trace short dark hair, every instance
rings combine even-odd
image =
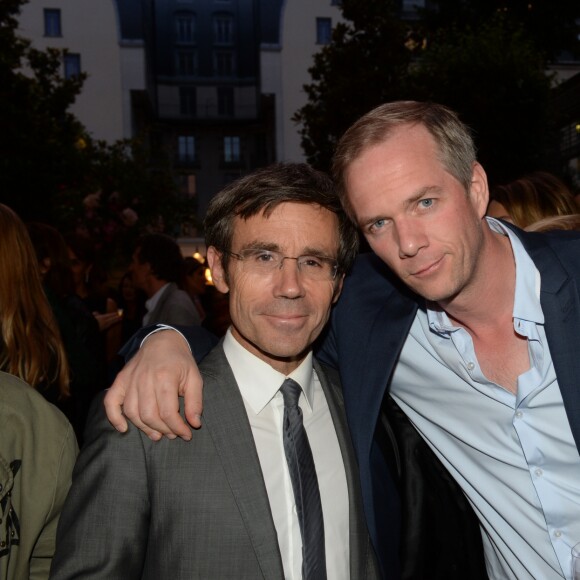
[[[149,263],[153,275],[160,280],[181,284],[184,274],[184,261],[178,243],[172,238],[164,234],[153,233],[143,235],[137,240],[136,247],[139,251],[137,256],[140,263]]]
[[[226,252],[222,258],[224,267],[227,268],[228,260],[227,252],[231,250],[235,217],[246,219],[262,212],[267,216],[280,204],[288,202],[318,205],[336,214],[339,224],[339,249],[337,259],[340,272],[347,272],[351,267],[358,250],[358,235],[355,227],[345,214],[330,178],[325,174],[303,163],[279,163],[260,169],[229,184],[211,200],[204,222],[206,244]]]

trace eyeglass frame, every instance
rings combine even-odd
[[[280,264],[277,269],[282,270],[285,259],[297,260],[296,261],[298,272],[302,273],[301,266],[299,260],[302,258],[307,258],[312,257],[326,262],[330,262],[332,267],[332,274],[328,281],[335,281],[338,273],[340,269],[338,261],[334,258],[328,256],[313,254],[309,254],[301,255],[297,257],[287,256],[276,250],[272,250],[264,248],[247,248],[241,251],[244,252],[269,252],[281,256]],[[242,262],[248,260],[242,254],[236,253],[229,250],[223,250],[222,248],[221,252],[233,257]],[[274,272],[277,268],[274,268],[270,271]]]

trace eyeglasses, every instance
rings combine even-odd
[[[338,262],[334,259],[329,257],[316,255],[305,255],[297,257],[293,257],[285,256],[279,252],[271,250],[257,249],[244,249],[239,254],[229,251],[223,252],[243,262],[245,269],[250,273],[264,276],[272,274],[275,270],[281,270],[285,259],[295,260],[297,264],[298,270],[304,278],[314,281],[331,281],[335,279],[338,271]]]

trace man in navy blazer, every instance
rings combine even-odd
[[[573,233],[527,234],[485,216],[489,195],[486,173],[477,161],[470,133],[451,110],[431,103],[397,102],[380,106],[356,122],[341,138],[332,167],[344,207],[360,228],[375,255],[362,255],[346,283],[318,356],[340,369],[349,424],[358,457],[367,524],[385,575],[389,573],[393,545],[397,544],[399,508],[395,487],[403,500],[402,550],[423,532],[421,509],[434,503],[413,506],[407,499],[424,483],[413,475],[426,473],[422,461],[408,462],[410,454],[432,461],[423,447],[407,444],[416,431],[458,484],[479,518],[489,576],[493,578],[572,578],[572,548],[580,539],[580,400],[577,338],[580,327],[580,235]],[[183,432],[170,397],[160,403],[162,417],[147,421],[150,435]],[[122,429],[117,406],[128,383],[123,378],[109,397],[109,417]],[[403,568],[403,576],[430,578],[428,553],[412,553],[420,569]],[[170,365],[191,377],[191,360],[179,346]],[[150,357],[168,337],[159,336],[135,362],[149,358],[142,368],[161,365]],[[181,380],[180,391],[192,400],[195,380]],[[134,397],[124,411],[130,417],[139,417]],[[411,465],[413,470],[401,489],[397,476]],[[191,406],[188,419],[198,423],[199,406]],[[388,450],[393,438],[400,444],[395,458]],[[406,415],[415,431],[401,419]],[[125,378],[136,374],[132,367]]]

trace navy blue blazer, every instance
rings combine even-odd
[[[392,465],[381,449],[377,436],[377,426],[381,424],[382,409],[394,367],[418,308],[423,307],[423,300],[407,289],[375,254],[363,254],[358,259],[352,272],[345,281],[342,294],[332,313],[331,323],[322,340],[316,357],[340,370],[349,425],[360,468],[363,498],[369,531],[385,576],[395,578],[400,548],[404,548],[399,534],[401,511],[396,479]],[[545,318],[545,329],[565,407],[576,443],[580,447],[580,353],[577,346],[580,333],[580,232],[527,233],[513,227],[541,274],[541,303]],[[418,530],[412,530],[403,542],[412,541]],[[452,533],[457,539],[458,529]]]

